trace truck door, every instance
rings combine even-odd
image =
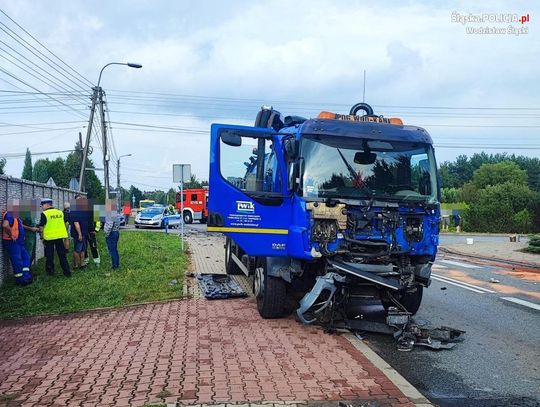
[[[291,211],[291,196],[288,192],[285,161],[282,154],[283,149],[280,140],[272,129],[240,126],[220,125],[212,125],[209,187],[210,195],[208,205],[209,210],[208,231],[225,233],[249,255],[256,256],[287,256],[287,239],[292,216]]]

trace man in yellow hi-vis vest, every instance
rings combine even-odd
[[[43,209],[39,226],[43,239],[45,251],[46,263],[46,272],[50,275],[54,275],[54,250],[56,249],[57,255],[59,259],[61,267],[65,276],[70,277],[71,273],[66,254],[66,250],[64,244],[64,239],[68,237],[67,231],[64,219],[64,215],[62,211],[54,208],[52,199],[45,198],[41,200],[41,205]]]

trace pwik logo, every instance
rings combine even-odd
[[[246,213],[254,213],[255,211],[255,207],[253,202],[245,201],[236,201],[237,205],[237,212]]]

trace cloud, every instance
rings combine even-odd
[[[529,117],[520,121],[511,117],[457,118],[449,114],[436,116],[433,111],[397,109],[385,106],[512,106],[538,107],[539,86],[534,67],[540,65],[538,34],[531,29],[529,36],[468,36],[463,25],[451,22],[451,13],[511,12],[536,14],[537,6],[517,2],[509,11],[506,2],[491,2],[487,5],[456,2],[434,4],[414,1],[398,4],[391,2],[302,1],[292,2],[279,0],[263,2],[233,1],[209,7],[207,3],[124,1],[112,2],[54,1],[45,3],[25,1],[11,2],[5,6],[6,11],[63,59],[95,83],[101,66],[111,61],[135,61],[145,65],[141,71],[112,65],[103,73],[103,87],[108,91],[112,120],[165,126],[206,129],[221,116],[232,117],[229,121],[250,124],[262,103],[271,104],[284,113],[312,116],[321,110],[346,110],[362,98],[363,72],[367,71],[366,100],[377,107],[377,113],[402,116],[405,120],[428,128],[435,140],[453,140],[457,142],[493,140],[507,141],[509,132],[517,133],[516,129],[437,127],[443,124],[523,124],[539,124],[537,118]],[[205,178],[208,166],[208,136],[166,132],[128,131],[117,127],[113,132],[118,151],[134,153],[135,166],[155,172],[156,177],[167,177],[173,163],[192,161],[194,172]],[[250,100],[202,99],[168,103],[155,99],[125,100],[115,90],[158,92]],[[44,148],[38,135],[27,135],[8,141],[8,151],[22,151],[28,145]],[[43,115],[12,115],[5,122],[68,120],[67,112]],[[52,134],[48,147],[61,150],[73,145],[78,134]],[[171,184],[164,178],[153,179],[144,173],[126,170],[126,179],[138,179],[145,184],[158,183],[161,188]],[[523,129],[515,139],[532,142],[537,133],[535,129]],[[452,158],[461,150],[439,150],[439,160]],[[22,162],[9,161],[8,169],[16,175],[22,170]],[[136,111],[150,114],[126,114],[117,111]]]

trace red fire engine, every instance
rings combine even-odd
[[[191,224],[193,220],[197,220],[201,223],[206,223],[208,215],[208,210],[207,206],[208,202],[208,189],[204,188],[197,188],[195,189],[187,189],[183,190],[183,199],[184,203],[183,214],[183,219],[186,224]],[[180,213],[182,200],[180,192],[177,192],[176,197],[176,208]]]

